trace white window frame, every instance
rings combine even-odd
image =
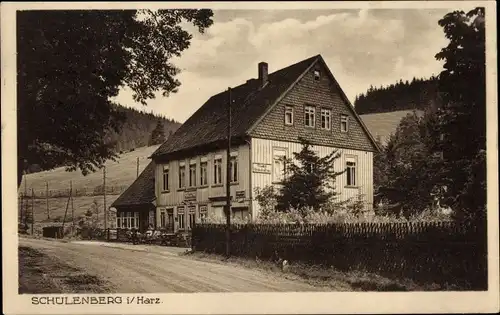
[[[221,185],[222,183],[222,157],[216,157],[215,156],[213,166],[214,164],[213,183],[215,185]]]
[[[197,166],[196,163],[190,163],[189,168],[189,187],[196,187]]]
[[[133,229],[131,228],[139,229],[139,225],[140,217],[139,212],[135,211],[136,212],[121,212],[117,213],[117,228],[126,229]],[[132,223],[132,218],[134,222],[134,224],[132,224]]]
[[[184,189],[186,186],[186,177],[185,179],[186,169],[185,164],[180,164],[179,166],[178,183],[179,189]]]
[[[332,113],[331,109],[323,108],[321,110],[321,129],[330,130],[331,130],[331,119]]]
[[[208,161],[203,161],[203,159],[200,163],[200,185],[203,186],[207,186],[208,184]]]
[[[349,130],[349,116],[344,114],[341,114],[340,120],[341,120],[340,126],[341,132],[348,132]],[[345,124],[345,129],[344,127]]]
[[[315,81],[319,81],[321,76],[321,73],[319,69],[315,69],[317,70],[314,70],[313,75],[314,73],[314,79]]]
[[[208,217],[208,205],[199,205],[199,219],[201,223],[205,223]]]
[[[293,107],[291,106],[285,106],[285,118],[284,116],[285,121],[285,125],[293,125]],[[290,121],[287,120],[288,116],[290,119]]]
[[[163,169],[163,184],[162,191],[169,191],[170,182],[169,179],[169,168],[168,166],[164,166]]]
[[[238,163],[238,157],[237,155],[235,156],[231,156],[230,159],[230,182],[233,183],[237,183],[238,181],[238,174],[239,170]]]
[[[357,159],[356,157],[348,156],[345,161],[346,169],[346,187],[357,187],[357,173],[358,175],[357,166]]]
[[[177,216],[178,226],[179,230],[184,230],[186,229],[185,222],[185,207],[178,207],[177,210]]]
[[[316,110],[314,106],[306,105],[304,111],[304,123],[305,127],[311,128],[315,128],[315,114]],[[308,123],[309,121],[309,125]]]
[[[287,149],[285,148],[273,148],[273,155],[272,176],[272,182],[275,183],[279,183],[285,178],[286,166],[285,161],[282,159],[286,159],[288,155]],[[280,165],[280,169],[276,169],[278,164]],[[278,176],[278,172],[283,173],[279,175]]]

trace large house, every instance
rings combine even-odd
[[[372,136],[350,103],[321,56],[317,55],[272,73],[268,73],[268,64],[264,62],[258,63],[258,78],[213,96],[202,106],[150,156],[154,163],[154,189],[156,213],[151,213],[147,221],[156,220],[156,226],[175,231],[189,230],[195,223],[208,217],[224,217],[224,207],[226,203],[226,163],[230,163],[231,212],[233,217],[255,219],[259,213],[259,206],[254,197],[256,188],[277,184],[283,176],[283,157],[292,157],[292,153],[301,151],[300,136],[312,142],[312,149],[321,156],[325,156],[335,149],[341,149],[341,158],[337,160],[336,170],[348,170],[336,181],[336,189],[344,199],[363,195],[367,210],[373,208],[373,154],[378,148]],[[231,99],[231,127],[232,147],[228,162],[227,153],[228,106]],[[127,211],[127,216],[142,218],[137,209]]]

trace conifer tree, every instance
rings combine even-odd
[[[336,171],[334,167],[335,162],[340,156],[340,151],[336,150],[321,159],[311,148],[311,143],[307,140],[301,138],[302,150],[294,155],[294,159],[285,159],[285,175],[277,197],[277,208],[281,211],[287,211],[292,208],[302,210],[307,207],[318,210],[327,203],[337,200],[338,194],[335,190],[335,181],[337,176],[341,175],[344,171]]]

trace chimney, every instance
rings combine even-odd
[[[258,65],[258,78],[261,84],[261,86],[263,86],[267,83],[268,79],[268,64],[265,62],[260,62]]]

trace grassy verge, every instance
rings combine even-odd
[[[314,286],[327,288],[331,290],[340,291],[425,291],[455,290],[455,287],[445,287],[435,284],[420,285],[409,279],[392,279],[372,273],[363,271],[351,271],[345,272],[337,270],[332,267],[325,267],[300,263],[291,263],[284,271],[278,264],[268,261],[248,259],[237,257],[226,258],[224,256],[199,252],[189,252],[179,254],[184,257],[188,257],[192,259],[217,263],[235,265],[253,269],[257,269],[268,272],[280,273],[284,278],[292,280],[299,280]]]
[[[110,292],[109,284],[96,276],[86,273],[78,269],[68,265],[58,260],[30,247],[19,246],[19,294],[65,293],[101,293]]]

